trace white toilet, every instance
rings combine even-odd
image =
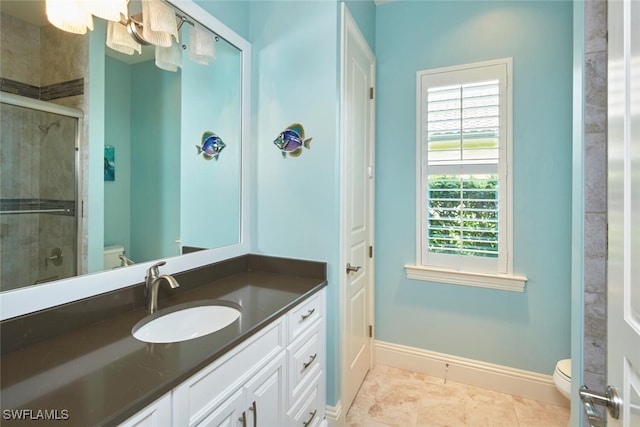
[[[564,359],[557,362],[553,376],[553,380],[557,388],[567,399],[571,399],[571,359]]]

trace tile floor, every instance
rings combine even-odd
[[[347,427],[386,427],[390,426],[409,427],[425,426],[434,427],[555,427],[567,427],[569,420],[569,409],[450,381],[445,382],[441,379],[405,370],[377,365],[367,375],[347,415]]]

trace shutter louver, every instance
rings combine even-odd
[[[428,179],[427,196],[427,244],[429,252],[436,253],[498,258],[499,206],[498,175],[500,124],[500,96],[498,79],[478,82],[429,88],[427,96],[423,100],[423,111],[427,112],[426,131]]]

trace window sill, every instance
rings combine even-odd
[[[524,292],[527,278],[523,276],[518,276],[499,274],[488,274],[467,272],[412,265],[405,265],[406,274],[409,279],[451,284],[494,289],[516,292]]]

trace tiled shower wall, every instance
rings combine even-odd
[[[74,275],[76,266],[75,248],[76,222],[73,214],[55,213],[34,214],[33,209],[43,210],[75,209],[75,188],[74,184],[76,119],[32,109],[3,104],[0,107],[2,142],[0,149],[0,193],[9,211],[27,211],[19,214],[3,214],[0,218],[1,235],[0,244],[0,290],[4,291],[35,283]],[[47,259],[57,247],[61,249],[63,258],[60,265]]]
[[[607,383],[606,374],[607,330],[606,313],[607,305],[606,265],[607,243],[607,38],[607,0],[587,0],[585,4],[585,17],[584,146],[584,193],[585,197],[584,276],[585,285],[584,302],[584,382],[589,388],[604,392]]]
[[[24,94],[15,90],[16,84],[46,89],[47,94],[58,91],[58,95],[51,102],[79,109],[85,112],[84,126],[80,131],[81,151],[80,170],[87,164],[87,150],[82,149],[83,141],[88,141],[87,87],[88,81],[88,37],[63,32],[49,25],[38,27],[3,13],[0,16],[1,48],[0,75],[3,89],[13,93]],[[53,276],[64,277],[69,275],[69,268],[75,270],[76,258],[73,228],[68,230],[68,217],[52,215],[2,215],[2,251],[10,251],[11,259],[30,270],[28,278],[4,277],[11,269],[6,261],[2,267],[3,277],[1,282],[3,290],[13,288],[17,283],[26,284]],[[39,167],[36,172],[30,172],[31,178],[20,180],[21,191],[15,194],[3,184],[2,198],[74,200],[73,194],[63,194],[48,184],[55,181],[52,177],[61,174],[75,174],[75,164],[61,164],[55,157],[56,148],[46,139],[63,130],[70,130],[64,120],[61,127],[52,127],[49,135],[41,135],[37,129],[38,121],[22,124],[23,130],[17,129],[16,139],[36,141],[38,145],[20,158],[30,158],[32,163],[37,161]],[[63,266],[54,272],[50,263],[47,270],[44,259],[54,247],[62,247],[65,258]],[[29,239],[43,242],[45,248],[35,249],[34,245],[26,244]],[[87,238],[82,238],[80,244],[82,253],[86,253]],[[35,139],[27,139],[28,125],[35,134]],[[87,189],[80,187],[80,197],[86,200]],[[17,242],[8,242],[10,227]],[[67,90],[70,80],[77,86],[72,90]],[[71,129],[71,142],[75,141],[75,130]],[[3,162],[16,160],[3,155]],[[17,221],[20,216],[20,226],[8,224]],[[3,131],[16,127],[3,125]],[[74,191],[73,184],[63,192]],[[84,223],[82,229],[86,229],[86,217],[81,219]],[[57,119],[47,116],[48,123]],[[25,149],[30,142],[21,142]],[[85,86],[77,89],[78,81]],[[40,188],[38,181],[45,184]],[[34,186],[38,187],[34,194]]]

